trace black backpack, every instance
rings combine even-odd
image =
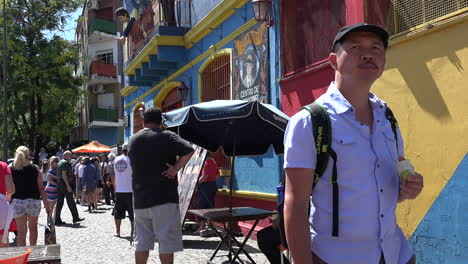
[[[317,161],[314,178],[313,187],[314,188],[319,179],[327,168],[329,157],[333,158],[333,168],[331,180],[332,186],[333,205],[332,222],[332,236],[338,237],[339,229],[339,214],[338,210],[339,206],[339,197],[337,176],[337,169],[336,164],[337,160],[337,156],[335,152],[331,147],[332,133],[330,118],[325,108],[318,103],[314,102],[301,108],[305,109],[310,113],[313,125],[313,136],[314,136],[317,153]],[[283,176],[282,182],[278,188],[278,210],[279,226],[283,248],[288,248],[284,226],[284,200],[285,180]],[[391,125],[398,150],[398,139],[397,132],[398,124],[390,108],[387,106],[385,114]]]

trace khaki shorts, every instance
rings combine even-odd
[[[149,208],[141,209],[134,209],[135,221],[135,251],[148,251],[154,249],[154,243],[158,241],[160,254],[168,254],[183,250],[182,237],[182,229],[180,221],[180,216],[179,205],[174,203],[167,203]]]

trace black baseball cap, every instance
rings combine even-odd
[[[380,37],[382,41],[385,48],[385,50],[388,46],[389,33],[383,28],[377,25],[370,24],[364,23],[358,23],[354,24],[345,26],[339,30],[333,42],[332,49],[333,52],[335,49],[336,44],[341,42],[346,38],[349,33],[356,32],[371,32],[375,34]]]

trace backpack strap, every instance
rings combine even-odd
[[[338,211],[339,207],[339,194],[337,178],[337,168],[336,163],[337,159],[337,155],[331,147],[331,124],[329,116],[325,108],[317,103],[315,102],[302,108],[305,109],[310,113],[313,124],[313,134],[315,142],[317,155],[317,161],[314,178],[313,187],[314,188],[319,179],[323,174],[327,167],[329,158],[331,156],[333,160],[333,168],[331,180],[332,188],[333,204],[332,227],[332,235],[336,237],[338,236],[339,224],[339,215]]]
[[[399,151],[398,137],[397,132],[398,124],[396,119],[393,114],[392,110],[387,106],[386,108],[385,115],[389,122],[390,122],[392,130],[394,134],[394,137],[396,142],[397,152]]]

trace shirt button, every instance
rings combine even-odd
[[[353,112],[355,110],[352,108],[350,108],[350,111]]]
[[[379,240],[382,242],[383,242],[383,239]]]
[[[339,140],[340,145],[342,142],[343,144],[343,140]]]
[[[380,108],[383,108],[382,104],[381,106],[380,104]]]
[[[380,192],[383,192],[383,189],[380,189]]]
[[[381,214],[381,218],[385,217],[384,216],[384,214]]]
[[[378,123],[380,123],[380,120],[377,120]]]
[[[380,164],[377,164],[377,168],[380,168]]]

